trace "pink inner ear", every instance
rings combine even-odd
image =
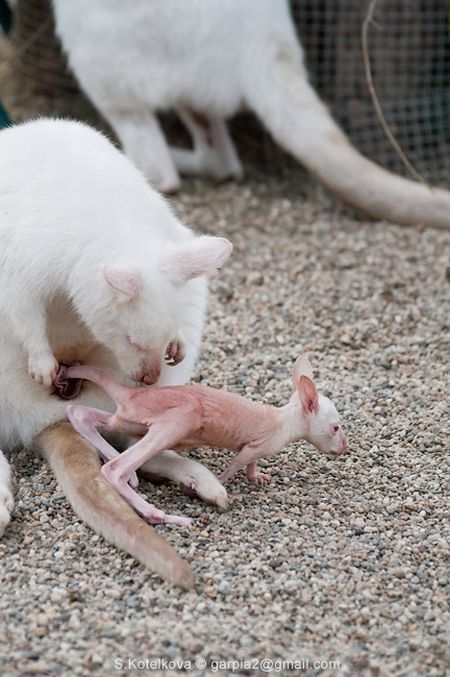
[[[318,399],[318,392],[313,382],[309,377],[302,375],[299,380],[297,385],[300,400],[304,410],[307,414],[317,414],[319,410]]]
[[[120,292],[131,299],[137,297],[139,293],[141,285],[141,279],[139,274],[131,272],[121,268],[112,266],[105,266],[104,271],[104,276],[108,284],[115,290]]]
[[[189,280],[199,276],[208,275],[212,273],[224,263],[231,253],[232,247],[231,243],[224,238],[209,236],[200,236],[187,243],[179,246],[174,249],[165,265],[171,273],[173,281],[177,284],[184,284]]]

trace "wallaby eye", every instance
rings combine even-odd
[[[134,350],[140,352],[145,352],[146,348],[133,341],[129,335],[127,335],[126,338],[127,345]]]
[[[332,427],[334,435],[335,434],[339,431],[340,427],[340,425],[336,424],[335,423]]]

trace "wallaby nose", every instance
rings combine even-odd
[[[348,449],[348,443],[347,439],[344,434],[342,437],[340,453],[342,454],[346,452]]]
[[[157,382],[161,372],[161,364],[159,360],[158,360],[144,366],[142,370],[142,375],[140,379],[141,382],[147,385],[152,385]]]

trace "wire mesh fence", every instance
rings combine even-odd
[[[374,83],[389,127],[408,157],[427,180],[450,186],[450,41],[448,4],[446,0],[379,0],[368,34],[370,60]],[[384,166],[401,173],[407,173],[398,155],[387,140],[370,98],[364,67],[361,37],[362,25],[370,0],[291,0],[291,9],[305,52],[306,60],[313,84],[357,147],[367,156]],[[71,74],[54,33],[50,0],[17,0],[12,39],[16,54],[10,74],[10,100],[19,117],[40,113],[67,114],[99,123],[98,118]],[[266,164],[280,162],[280,158],[267,138],[262,137]],[[238,126],[238,135],[245,140],[252,135]],[[284,155],[281,162],[290,163]]]
[[[450,185],[450,62],[449,3],[444,0],[378,0],[373,20],[369,27],[368,42],[373,81],[390,129],[410,160],[426,178],[445,184]],[[291,4],[298,31],[305,49],[306,58],[312,82],[357,147],[366,155],[384,166],[402,173],[406,172],[396,152],[388,141],[377,116],[367,86],[361,39],[362,25],[370,3],[365,0],[293,0]]]

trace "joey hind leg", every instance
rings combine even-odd
[[[163,132],[156,116],[150,112],[140,114],[136,113],[108,113],[107,118],[120,140],[125,154],[133,161],[155,188],[165,193],[171,193],[177,191],[180,186],[180,179]]]
[[[167,514],[146,500],[145,498],[130,487],[129,483],[121,483],[119,488],[114,485],[120,494],[130,506],[150,524],[166,524],[188,528],[192,525],[192,520],[183,516]],[[106,474],[108,480],[109,478]]]
[[[66,408],[66,412],[69,420],[75,430],[89,443],[95,448],[104,462],[110,461],[120,455],[118,451],[99,433],[98,428],[113,429],[110,425],[111,415],[100,410],[77,404],[69,404]],[[131,487],[136,488],[139,482],[136,473],[131,473],[129,482]]]
[[[8,524],[9,524],[14,504],[12,489],[11,473],[9,464],[4,456],[2,451],[0,451],[0,538],[2,537]]]
[[[127,483],[132,472],[134,472],[147,461],[154,457],[169,447],[177,445],[192,428],[192,417],[191,412],[172,409],[172,413],[152,424],[148,432],[137,442],[121,454],[104,465],[101,470],[106,479],[114,486],[122,497],[140,514],[149,522],[165,523],[181,526],[190,526],[192,520],[179,516],[167,515],[145,500],[142,496],[131,490]]]
[[[110,422],[111,416],[105,412],[84,406],[85,405],[69,404],[66,409],[70,421],[77,432],[98,451],[99,455],[108,462],[101,469],[107,480],[110,481],[129,505],[133,508],[149,522],[153,524],[159,524],[163,523],[186,527],[191,526],[191,520],[183,517],[169,515],[158,509],[147,501],[135,491],[138,483],[135,471],[127,472],[127,481],[117,483],[111,480],[111,476],[107,469],[110,464],[121,456],[98,432],[97,426],[111,429]]]
[[[179,171],[187,175],[205,175],[220,181],[229,178],[242,179],[243,170],[234,145],[224,120],[219,117],[196,112],[187,108],[179,108],[176,112],[188,130],[192,138],[193,144],[193,150],[180,149],[171,147],[172,157]]]

